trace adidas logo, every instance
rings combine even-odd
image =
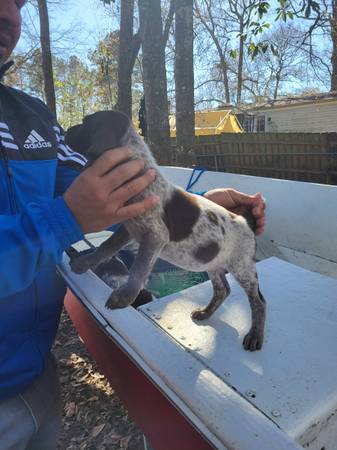
[[[24,148],[29,149],[51,148],[52,146],[51,142],[48,142],[42,137],[34,130],[33,129],[27,138],[24,144]]]

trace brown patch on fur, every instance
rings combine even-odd
[[[168,229],[169,233],[170,241],[180,241],[188,237],[192,233],[193,227],[197,221],[200,215],[200,209],[195,198],[191,195],[177,189],[170,200],[164,205],[164,211],[163,220]]]
[[[207,209],[206,214],[208,217],[211,223],[213,223],[215,225],[219,225],[218,217],[217,216],[213,211],[208,210]]]
[[[229,215],[230,215],[231,219],[235,220],[237,216],[237,215],[230,211],[228,211]]]
[[[198,248],[194,253],[195,258],[204,263],[208,263],[209,262],[216,257],[220,250],[220,245],[216,242],[211,242],[207,245],[202,247],[198,247]]]

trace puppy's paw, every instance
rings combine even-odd
[[[153,297],[150,291],[146,290],[147,289],[142,289],[139,293],[132,305],[135,308],[137,308],[153,301]]]
[[[114,291],[110,296],[105,305],[107,309],[117,309],[124,308],[128,306],[134,302],[136,296],[135,294],[130,292],[128,288],[124,286]]]
[[[80,256],[72,260],[70,264],[71,269],[74,273],[81,274],[85,272],[91,268],[92,264],[92,260],[90,256],[84,255],[85,256]]]
[[[192,312],[191,315],[192,320],[195,320],[200,321],[208,319],[211,315],[212,314],[207,311],[202,309],[197,309]]]
[[[249,332],[245,337],[243,341],[243,345],[246,351],[247,350],[252,351],[261,350],[263,343],[263,332],[260,331],[254,328],[249,331]]]

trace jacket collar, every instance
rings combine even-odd
[[[6,72],[13,66],[14,62],[15,61],[9,61],[1,66],[0,71],[0,82],[1,82]]]

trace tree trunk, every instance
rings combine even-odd
[[[133,35],[134,11],[134,0],[122,0],[121,5],[120,34],[119,43],[118,72],[118,90],[117,109],[123,112],[131,118],[132,116],[132,74],[136,58],[138,54],[140,46],[140,39],[139,34]]]
[[[223,78],[223,82],[224,86],[226,103],[230,104],[231,100],[230,99],[230,91],[229,86],[228,71],[228,67],[219,41],[218,40],[214,41],[215,43],[217,48],[220,60],[222,74]]]
[[[243,35],[244,27],[243,18],[241,18],[240,21],[240,30],[239,49],[238,68],[237,89],[237,104],[241,103],[242,92],[243,76],[243,68],[244,46],[244,39]]]
[[[192,152],[195,134],[194,92],[194,78],[193,55],[193,0],[180,0],[175,2],[175,80],[176,102],[176,127],[177,149],[182,157],[182,163],[188,163],[188,155]]]
[[[40,38],[42,57],[42,67],[44,82],[44,87],[46,102],[50,110],[56,115],[55,86],[54,88],[53,70],[50,39],[49,22],[47,3],[47,0],[38,0],[38,5],[40,25]]]
[[[332,48],[331,65],[332,63],[331,84],[331,91],[337,91],[337,1],[333,0],[332,3],[332,13],[330,22],[331,28]]]
[[[143,67],[143,78],[147,125],[147,140],[153,153],[160,164],[170,164],[170,134],[168,116],[167,83],[165,61],[165,47],[163,44],[163,35],[161,11],[161,4],[160,0],[138,0],[139,9],[140,33],[142,45]]]
[[[276,75],[276,80],[273,96],[273,100],[276,101],[278,96],[278,92],[279,88],[281,75],[281,71],[279,71]]]

